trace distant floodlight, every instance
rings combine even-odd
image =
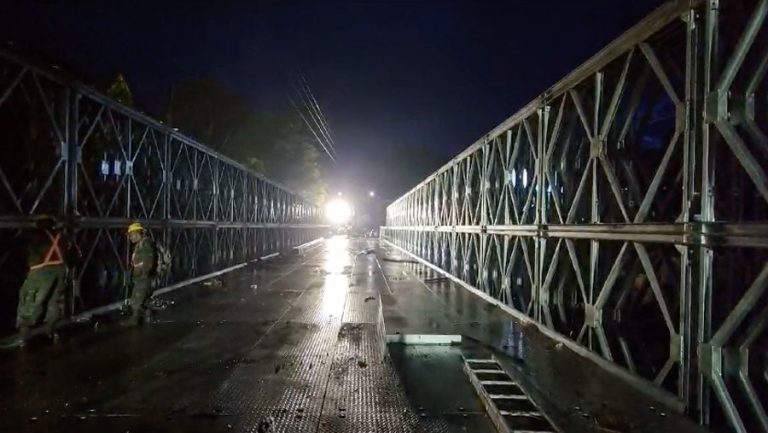
[[[342,192],[338,192],[337,194],[338,196],[342,196],[344,194]]]
[[[369,194],[370,197],[374,197],[375,195],[375,191],[370,191]]]
[[[349,203],[341,199],[334,199],[326,204],[325,209],[325,213],[326,217],[330,223],[340,225],[349,222],[352,216],[352,208]]]

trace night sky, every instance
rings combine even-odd
[[[330,171],[331,190],[374,189],[387,200],[396,198],[452,156],[484,134],[657,7],[662,0],[568,0],[480,2],[420,1],[406,2],[310,2],[290,1],[252,2],[38,1],[0,2],[0,40],[13,42],[21,49],[56,60],[102,91],[118,72],[124,74],[132,88],[139,109],[162,116],[172,85],[190,77],[212,77],[248,100],[255,109],[284,110],[290,107],[286,96],[291,78],[299,70],[307,77],[333,129],[340,158]],[[424,148],[430,158],[415,159],[402,150]]]

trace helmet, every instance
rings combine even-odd
[[[139,223],[138,222],[134,222],[128,226],[127,233],[142,232],[144,231],[144,227]]]

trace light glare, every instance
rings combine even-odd
[[[330,223],[335,224],[345,224],[351,219],[352,213],[352,208],[350,204],[344,200],[340,199],[334,199],[326,204],[325,209],[325,214]]]

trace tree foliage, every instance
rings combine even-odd
[[[229,91],[212,79],[196,79],[187,81],[173,87],[167,114],[168,123],[216,150],[221,150],[229,141],[243,121],[248,116],[249,110],[247,104],[243,98]]]
[[[107,95],[111,98],[124,105],[132,108],[134,105],[133,95],[126,80],[122,74],[119,74],[107,90]]]
[[[222,151],[238,160],[243,161],[269,178],[275,180],[304,195],[312,197],[317,200],[322,200],[325,195],[321,156],[314,144],[314,139],[298,117],[288,113],[276,113],[256,112],[250,114],[240,126]]]
[[[256,157],[250,157],[245,161],[245,165],[254,171],[265,176],[266,172],[264,162],[260,159]]]
[[[313,137],[298,115],[288,112],[258,112],[249,110],[244,100],[211,80],[187,81],[174,89],[168,111],[168,123],[204,143],[239,161],[255,171],[283,184],[300,194],[319,202],[325,199],[323,162]]]

